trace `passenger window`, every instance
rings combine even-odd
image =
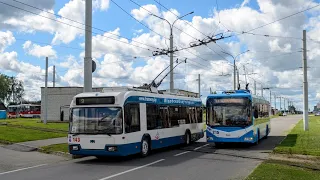
[[[125,132],[128,133],[140,131],[140,115],[139,104],[127,104],[125,107]]]
[[[157,105],[147,104],[147,130],[157,129],[158,128],[163,128],[161,127],[162,125],[157,120],[159,119],[160,120],[159,110]]]

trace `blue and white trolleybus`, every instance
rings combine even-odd
[[[237,90],[233,91],[225,91],[219,94],[210,94],[207,98],[206,102],[207,118],[206,122],[207,128],[206,129],[207,142],[214,142],[216,146],[218,146],[224,143],[234,142],[247,143],[258,143],[263,137],[267,137],[271,129],[270,124],[269,112],[270,110],[270,103],[263,98],[251,94],[249,90]]]
[[[69,148],[69,152],[74,155],[94,156],[98,157],[109,156],[125,156],[139,153],[143,156],[147,156],[151,150],[179,144],[189,144],[193,141],[196,141],[204,136],[202,114],[202,102],[200,98],[188,97],[170,94],[162,94],[157,91],[152,91],[136,88],[118,87],[120,88],[106,88],[101,92],[82,93],[75,96],[72,101],[70,107],[70,119],[68,139]]]

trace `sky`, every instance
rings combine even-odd
[[[187,57],[187,63],[180,64],[174,71],[174,84],[175,88],[198,92],[198,73],[201,80],[201,93],[203,101],[209,93],[210,87],[213,91],[228,90],[233,89],[233,59],[223,51],[237,57],[236,64],[239,70],[241,87],[244,88],[247,81],[252,92],[256,81],[257,93],[261,96],[261,87],[267,87],[271,89],[272,105],[275,96],[290,99],[298,108],[302,109],[302,87],[303,83],[302,60],[302,31],[307,30],[307,49],[309,96],[309,107],[311,111],[314,105],[319,102],[320,94],[320,61],[316,60],[320,58],[320,6],[318,1],[306,0],[235,0],[231,1],[213,0],[192,1],[148,0],[93,0],[92,56],[97,65],[97,69],[93,74],[93,87],[126,86],[137,86],[148,83],[169,65],[169,55],[153,56],[154,51],[161,49],[168,49],[169,45],[170,28],[167,22],[149,14],[161,17],[172,23],[179,17],[191,12],[193,13],[175,22],[173,30],[173,46],[177,49],[185,48],[201,40],[223,37],[222,39],[200,46],[174,52],[174,59],[180,62]],[[84,32],[85,0],[0,0],[0,73],[15,76],[25,84],[25,100],[40,100],[41,95],[40,87],[44,87],[45,73],[45,57],[49,58],[48,86],[52,87],[53,65],[56,69],[56,86],[83,86]],[[158,89],[169,89],[169,76],[167,76]],[[264,95],[268,100],[270,94],[269,90],[264,90]],[[313,8],[301,13],[296,13],[309,8]],[[236,55],[248,50],[250,51],[238,56]],[[280,105],[279,98],[277,100],[277,109]]]

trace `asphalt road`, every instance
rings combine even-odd
[[[118,180],[173,180],[216,179],[220,180],[229,179],[243,179],[248,176],[256,166],[268,157],[268,153],[285,137],[285,133],[297,123],[303,116],[289,116],[271,120],[272,131],[268,138],[261,141],[259,145],[255,146],[246,146],[234,145],[220,149],[215,149],[213,145],[202,142],[195,143],[187,147],[179,147],[158,151],[145,158],[136,157],[132,157],[121,159],[110,159],[103,161],[90,157],[74,160],[66,161],[60,157],[55,158],[49,155],[38,154],[39,156],[29,158],[35,158],[28,166],[22,165],[18,167],[13,165],[14,168],[3,168],[0,163],[0,180],[7,180],[19,179],[30,180],[54,180],[58,179],[79,180],[105,180],[109,179]],[[22,156],[29,156],[19,151],[19,156],[14,157],[15,161],[10,162],[10,157],[6,158],[5,163],[10,163],[14,164],[19,163],[18,157],[27,162]],[[7,149],[3,153],[0,147],[0,154],[1,164],[4,153],[10,154]]]

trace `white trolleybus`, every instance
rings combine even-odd
[[[179,144],[187,144],[198,140],[204,136],[202,118],[202,102],[200,98],[187,97],[169,94],[159,94],[158,91],[154,92],[147,90],[136,88],[106,88],[101,92],[83,93],[79,94],[74,97],[70,106],[70,120],[68,140],[69,146],[69,152],[74,155],[94,156],[98,157],[109,156],[124,156],[141,153],[142,156],[147,156],[151,150]]]
[[[206,132],[207,138],[207,142],[214,142],[217,147],[225,143],[235,142],[242,143],[248,143],[257,144],[261,138],[267,137],[271,130],[269,114],[270,108],[270,103],[263,98],[251,94],[249,90],[237,90],[235,91],[225,91],[220,94],[210,94],[207,98],[206,109],[207,107],[207,128]]]

